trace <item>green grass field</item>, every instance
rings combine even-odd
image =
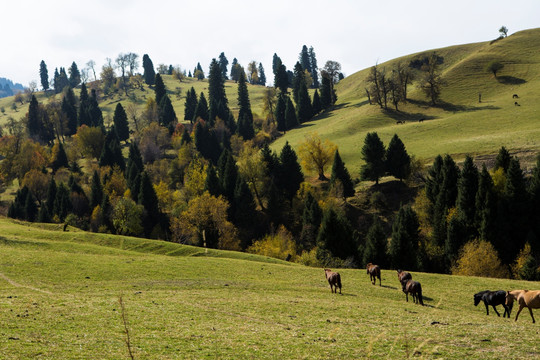
[[[533,163],[534,155],[540,153],[540,54],[537,50],[540,45],[540,28],[519,32],[499,41],[455,46],[434,50],[445,59],[441,69],[443,78],[447,84],[443,87],[441,98],[443,105],[429,108],[427,100],[415,83],[409,86],[409,103],[400,107],[400,112],[391,111],[383,112],[378,105],[369,105],[365,90],[368,68],[347,77],[337,85],[338,100],[335,109],[289,132],[274,143],[273,148],[279,150],[287,140],[295,148],[303,141],[306,134],[314,132],[338,145],[340,153],[352,176],[357,176],[362,163],[361,150],[367,132],[376,131],[387,146],[392,136],[396,133],[402,139],[409,153],[429,164],[436,155],[448,153],[461,160],[467,153],[477,157],[487,157],[497,153],[502,145],[514,154],[521,155],[525,163]],[[431,50],[423,53],[409,55],[378,65],[390,71],[393,65],[399,61],[405,64],[417,56],[431,54]],[[504,64],[496,79],[483,69],[490,60],[497,60]],[[396,120],[406,120],[404,125],[396,124]],[[478,93],[482,93],[482,102],[478,103]],[[513,94],[518,94],[519,99],[513,99]],[[515,106],[513,101],[517,101],[522,106]],[[417,121],[422,118],[428,119],[421,123]]]
[[[64,233],[58,225],[31,225],[0,219],[0,351],[3,359],[114,359],[129,358],[119,298],[123,299],[133,354],[136,359],[228,359],[251,358],[274,359],[389,359],[418,358],[471,359],[534,358],[540,356],[538,341],[540,330],[525,310],[517,321],[497,317],[493,312],[487,317],[483,305],[473,306],[473,293],[485,289],[540,288],[540,283],[419,273],[412,274],[423,285],[425,307],[405,302],[394,270],[383,269],[382,287],[371,285],[364,270],[341,269],[344,295],[331,294],[322,270],[241,253],[213,251],[164,242],[81,232],[71,228]]]

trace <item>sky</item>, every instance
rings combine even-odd
[[[97,76],[107,57],[114,60],[121,53],[135,52],[142,59],[143,54],[148,54],[154,65],[168,64],[192,71],[199,61],[207,74],[210,61],[224,52],[230,64],[235,57],[244,68],[252,61],[262,62],[268,81],[272,81],[272,57],[276,52],[288,69],[293,69],[303,45],[314,48],[319,68],[329,60],[340,62],[345,76],[394,58],[426,50],[461,44],[488,41],[498,37],[500,26],[506,26],[511,34],[518,31],[540,27],[540,0],[534,0],[456,0],[450,1],[428,0],[389,0],[385,1],[345,0],[224,0],[95,0],[91,1],[69,0],[2,0],[0,7],[2,15],[2,48],[0,54],[0,76],[27,86],[33,80],[40,86],[39,65],[42,60],[46,63],[50,79],[57,67],[69,68],[74,61],[80,70],[84,69],[89,60],[95,60]]]

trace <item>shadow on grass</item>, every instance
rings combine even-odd
[[[386,115],[394,120],[406,122],[407,121],[418,121],[420,122],[426,120],[432,120],[438,118],[434,116],[430,116],[422,113],[412,113],[400,111],[398,111],[391,109],[386,109],[388,110],[383,110],[383,111]]]
[[[527,81],[523,79],[511,76],[499,76],[498,78],[497,76],[497,81],[502,84],[509,85],[520,85],[526,83]]]
[[[381,285],[383,286],[379,286],[381,287],[394,290],[397,290],[398,288],[393,286],[385,285]]]
[[[420,100],[407,100],[411,103],[417,106],[425,108],[431,108],[429,107],[438,108],[450,112],[467,112],[483,110],[497,110],[501,108],[496,106],[491,105],[481,106],[473,106],[453,104],[448,102],[440,101],[434,106],[429,102]]]
[[[316,121],[328,118],[328,117],[332,116],[334,111],[342,109],[348,107],[350,103],[346,102],[347,103],[342,103],[334,106],[330,108],[319,114],[310,120],[311,121]]]

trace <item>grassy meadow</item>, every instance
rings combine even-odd
[[[394,134],[398,135],[404,143],[409,153],[429,164],[437,154],[451,154],[458,160],[468,153],[478,158],[487,158],[497,153],[501,146],[505,146],[511,153],[521,156],[524,167],[533,162],[534,156],[540,152],[540,54],[537,50],[540,45],[540,28],[519,32],[493,43],[487,42],[455,46],[409,55],[378,65],[389,72],[396,63],[408,64],[414,58],[427,55],[435,51],[445,59],[441,67],[441,74],[446,84],[442,89],[441,104],[435,107],[430,107],[427,99],[418,87],[416,81],[408,87],[408,103],[400,106],[397,113],[389,103],[389,111],[383,111],[376,105],[370,105],[365,90],[370,69],[365,69],[347,77],[336,86],[338,100],[334,109],[291,131],[274,143],[273,148],[279,151],[287,140],[293,147],[297,147],[308,133],[314,132],[338,145],[340,153],[352,176],[357,176],[362,163],[361,150],[367,132],[377,132],[386,146]],[[485,66],[494,59],[505,65],[496,78],[485,70]],[[482,103],[478,102],[478,93],[482,93]],[[396,124],[396,120],[405,120],[405,124]],[[520,98],[514,99],[512,94],[517,94]],[[427,119],[421,123],[417,121],[422,118]],[[521,106],[514,106],[516,100]]]
[[[48,359],[112,359],[129,358],[122,313],[126,318],[134,359],[228,359],[251,358],[274,359],[391,359],[416,358],[473,359],[532,358],[540,356],[538,323],[533,325],[527,310],[523,311],[516,323],[513,319],[498,318],[491,310],[487,317],[483,305],[473,306],[473,294],[484,289],[540,288],[540,283],[420,273],[413,273],[413,278],[422,283],[426,307],[405,302],[394,270],[382,269],[382,287],[371,285],[364,270],[342,269],[343,295],[331,294],[322,270],[253,255],[204,249],[143,239],[87,233],[71,228],[63,233],[59,225],[25,224],[0,218],[0,351],[3,359],[41,358]],[[120,296],[125,310],[121,311]]]

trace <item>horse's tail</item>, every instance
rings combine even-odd
[[[417,294],[419,302],[422,306],[424,306],[422,294],[422,288],[420,283],[418,283],[418,288],[419,286]]]
[[[337,273],[337,285],[340,289],[340,292],[342,287],[341,281],[341,278],[339,273]]]

